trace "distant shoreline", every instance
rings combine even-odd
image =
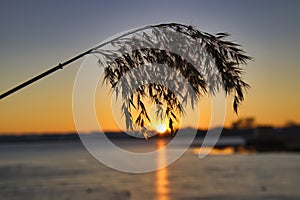
[[[279,129],[275,129],[271,127],[260,127],[249,129],[228,129],[224,128],[221,133],[220,142],[215,146],[216,148],[235,147],[241,147],[261,152],[266,151],[300,151],[300,126],[295,126]],[[65,142],[69,141],[76,142],[80,142],[80,136],[76,133],[56,133],[52,134],[46,133],[48,134],[44,134],[20,135],[0,135],[0,145],[6,143],[43,142]],[[105,132],[105,135],[111,140],[123,140],[127,139],[134,140],[147,141],[143,138],[137,138],[127,134],[123,132]],[[200,138],[200,141],[205,137],[207,130],[197,130],[188,128],[186,129],[182,129],[183,133],[185,132],[188,134],[192,131],[197,131],[196,138]],[[158,138],[163,138],[170,139],[174,136],[163,136],[156,135],[150,138],[150,140],[154,140]],[[191,146],[200,146],[201,142],[194,142]],[[233,138],[240,138],[240,142],[236,142]],[[91,133],[89,135],[100,134],[95,132]],[[179,137],[184,137],[184,134]]]

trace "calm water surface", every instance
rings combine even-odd
[[[51,142],[47,143],[0,144],[0,199],[106,199],[158,199],[162,200],[185,199],[300,199],[300,153],[269,153],[259,154],[235,153],[229,148],[222,150],[213,150],[211,154],[203,159],[198,159],[199,148],[190,148],[183,156],[170,166],[154,172],[141,174],[132,174],[120,172],[107,167],[93,158],[79,142]],[[148,147],[137,144],[132,141],[122,141],[120,146],[126,146],[138,152]],[[156,162],[163,163],[167,161],[167,155],[163,150],[158,156]],[[151,145],[159,148],[167,143],[163,140],[152,141]]]

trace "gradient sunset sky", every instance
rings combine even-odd
[[[16,85],[92,47],[111,36],[130,29],[150,24],[173,22],[191,24],[204,31],[212,33],[223,32],[229,32],[232,40],[242,45],[247,54],[253,57],[254,61],[245,66],[245,80],[252,86],[240,108],[238,116],[234,114],[230,100],[228,104],[225,126],[229,126],[235,120],[246,117],[255,117],[257,124],[281,126],[288,121],[300,122],[300,68],[299,63],[300,53],[300,1],[253,1],[198,1],[82,1],[77,0],[73,1],[17,1],[0,1],[0,94]],[[81,64],[81,59],[66,68],[0,101],[0,133],[61,132],[75,131],[72,113],[72,92],[77,70]],[[111,114],[102,114],[107,111],[98,110],[99,120],[103,120],[103,130],[118,130]],[[209,120],[209,111],[205,110],[208,104],[204,98],[200,106],[203,111],[199,127],[206,128]],[[110,104],[104,101],[104,105]]]

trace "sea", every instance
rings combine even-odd
[[[174,150],[179,151],[184,150],[182,155],[165,168],[161,163],[166,164],[169,155],[166,150],[161,151],[149,162],[149,166],[154,166],[153,163],[157,163],[160,169],[147,171],[125,172],[119,170],[127,167],[121,161],[117,167],[111,166],[97,158],[79,141],[44,141],[42,142],[29,142],[0,144],[0,199],[7,200],[53,200],[82,200],[116,199],[151,200],[200,200],[265,199],[280,200],[278,199],[296,200],[300,199],[300,153],[294,152],[268,152],[260,153],[252,151],[237,151],[230,147],[214,149],[206,156],[199,158],[200,146],[194,145],[186,149],[183,145],[175,145]],[[124,139],[113,142],[119,147],[135,153],[146,153],[158,149],[164,149],[170,140],[162,138],[150,140],[136,140]],[[98,152],[106,153],[109,151],[105,145],[97,145],[93,148]],[[133,166],[144,166],[129,157],[127,162]],[[111,157],[118,164],[119,156]]]

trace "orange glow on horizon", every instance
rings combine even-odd
[[[1,101],[0,108],[0,134],[31,134],[36,133],[40,134],[47,133],[65,133],[76,132],[76,128],[73,120],[72,107],[72,91],[74,80],[70,78],[66,78],[66,72],[61,72],[32,86],[9,97]],[[300,115],[298,101],[300,97],[298,94],[293,92],[293,98],[289,98],[288,90],[285,95],[278,96],[276,92],[273,96],[273,90],[269,90],[270,96],[260,91],[260,86],[256,86],[253,82],[251,92],[246,96],[245,101],[240,107],[238,116],[232,111],[232,99],[228,98],[224,127],[230,127],[232,122],[240,118],[249,117],[254,117],[258,124],[266,124],[278,127],[284,126],[287,121],[290,120],[299,123]],[[99,90],[103,97],[96,95],[95,104],[95,110],[97,114],[98,120],[101,124],[101,128],[105,131],[118,131],[122,130],[116,120],[124,124],[125,120],[119,108],[114,108],[111,103],[110,88],[106,88]],[[209,125],[211,117],[210,112],[211,106],[209,98],[204,97],[199,103],[200,113],[200,119],[198,127],[192,127],[195,128],[206,129]],[[191,123],[196,117],[192,109],[186,108],[185,122],[179,127],[183,128],[191,126]],[[98,130],[92,130],[87,121],[86,133]],[[276,94],[282,101],[277,102],[271,99]],[[71,75],[75,76],[77,68],[71,69]],[[65,83],[63,87],[56,87],[57,82]],[[154,124],[152,128],[157,131],[157,124]],[[286,105],[286,98],[290,100]],[[115,119],[116,115],[120,119]]]

